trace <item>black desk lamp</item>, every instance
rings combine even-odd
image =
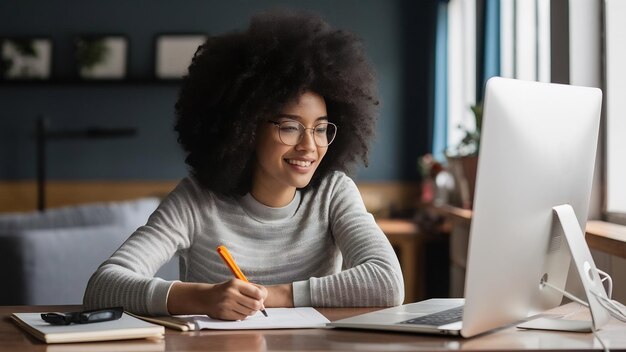
[[[36,148],[37,176],[37,202],[39,211],[45,211],[46,195],[45,189],[46,183],[46,140],[88,139],[104,139],[136,136],[137,130],[134,128],[102,128],[94,127],[81,130],[68,130],[48,131],[47,128],[48,123],[46,117],[38,116],[36,123]]]

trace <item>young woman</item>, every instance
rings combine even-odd
[[[139,228],[91,277],[84,298],[85,307],[122,306],[132,312],[151,315],[184,314],[203,314],[226,320],[243,319],[264,307],[285,307],[302,306],[329,307],[390,306],[403,302],[403,279],[397,258],[387,239],[365,208],[355,183],[345,174],[359,161],[366,162],[369,142],[374,130],[377,102],[372,70],[365,57],[361,43],[353,34],[331,28],[318,17],[307,13],[275,12],[255,16],[247,30],[212,37],[198,49],[184,79],[176,107],[178,140],[186,152],[186,160],[191,172],[164,200],[145,225]],[[176,254],[181,258],[181,281],[168,282],[152,275]],[[235,279],[216,251],[221,244],[227,247],[251,283]]]

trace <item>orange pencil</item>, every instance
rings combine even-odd
[[[249,282],[243,273],[235,262],[227,248],[222,245],[217,248],[218,255],[219,254],[226,264],[231,270],[235,277],[245,282]],[[268,316],[263,306],[261,310],[262,314],[267,317]]]

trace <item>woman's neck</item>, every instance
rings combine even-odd
[[[257,186],[259,187],[253,187],[250,193],[257,201],[267,206],[277,208],[283,207],[289,204],[293,199],[295,195],[296,189],[295,187],[287,187],[279,189],[271,189],[263,187]]]

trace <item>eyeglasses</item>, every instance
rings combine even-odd
[[[53,325],[68,325],[72,323],[83,324],[100,322],[116,320],[121,318],[123,311],[123,307],[114,307],[114,308],[91,310],[79,312],[57,313],[58,312],[46,313],[42,313],[41,318],[45,321]]]
[[[336,136],[337,131],[337,127],[335,124],[328,122],[319,123],[312,128],[307,128],[299,122],[295,121],[284,121],[280,122],[271,120],[266,121],[273,124],[278,128],[279,134],[279,138],[284,145],[294,146],[298,144],[302,141],[304,134],[307,130],[311,130],[315,144],[319,147],[326,147],[331,144]]]

